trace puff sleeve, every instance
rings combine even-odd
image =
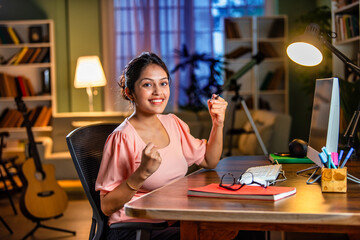
[[[116,131],[109,135],[104,147],[103,156],[97,179],[95,187],[96,191],[100,190],[100,194],[104,194],[113,190],[114,189],[130,176],[132,172],[134,172],[139,163],[140,162],[136,161],[137,157],[136,145],[133,140],[130,136],[120,131]]]

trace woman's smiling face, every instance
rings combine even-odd
[[[139,78],[135,83],[134,89],[133,100],[136,106],[136,113],[153,114],[159,114],[164,111],[168,101],[170,95],[169,80],[167,74],[163,69],[163,68],[156,64],[150,64],[142,70],[141,74]]]

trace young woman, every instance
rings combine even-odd
[[[156,189],[185,176],[188,167],[194,163],[204,168],[215,168],[221,156],[223,145],[223,127],[227,102],[219,96],[214,94],[208,102],[208,106],[212,121],[212,129],[208,141],[194,138],[190,133],[188,125],[173,114],[162,114],[168,102],[170,94],[170,78],[168,70],[164,62],[154,53],[145,52],[129,62],[123,72],[120,81],[123,97],[131,102],[134,107],[134,112],[110,134],[105,144],[102,162],[96,183],[96,190],[100,191],[101,206],[103,213],[109,217],[109,224],[122,221],[150,221],[142,219],[137,219],[126,216],[123,209],[124,204],[139,197],[145,193]],[[136,235],[134,231],[122,231],[111,229],[108,234],[110,239],[129,239]],[[154,232],[152,236],[156,236],[160,239],[179,239],[179,233],[178,228],[175,232],[170,228],[160,233]]]

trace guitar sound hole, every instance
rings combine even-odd
[[[54,191],[49,190],[51,191],[46,191],[37,193],[37,196],[42,197],[48,197],[54,194]]]

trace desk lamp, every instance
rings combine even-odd
[[[76,68],[74,84],[74,88],[85,88],[88,95],[89,101],[89,110],[90,112],[94,111],[93,106],[93,95],[97,93],[93,89],[94,87],[105,86],[106,84],[106,80],[102,66],[100,60],[98,56],[83,56],[78,58]]]
[[[351,62],[352,61],[348,58],[331,44],[330,42],[325,39],[323,35],[318,24],[313,23],[307,26],[304,34],[294,39],[294,40],[287,48],[287,54],[291,60],[298,64],[305,66],[316,66],[322,61],[323,57],[320,49],[323,44],[326,47],[343,62],[348,67],[356,74],[360,76],[360,67]],[[346,143],[348,147],[355,145],[357,129],[359,124],[360,110],[360,101],[358,107],[355,111],[349,124],[345,132],[344,136]]]

